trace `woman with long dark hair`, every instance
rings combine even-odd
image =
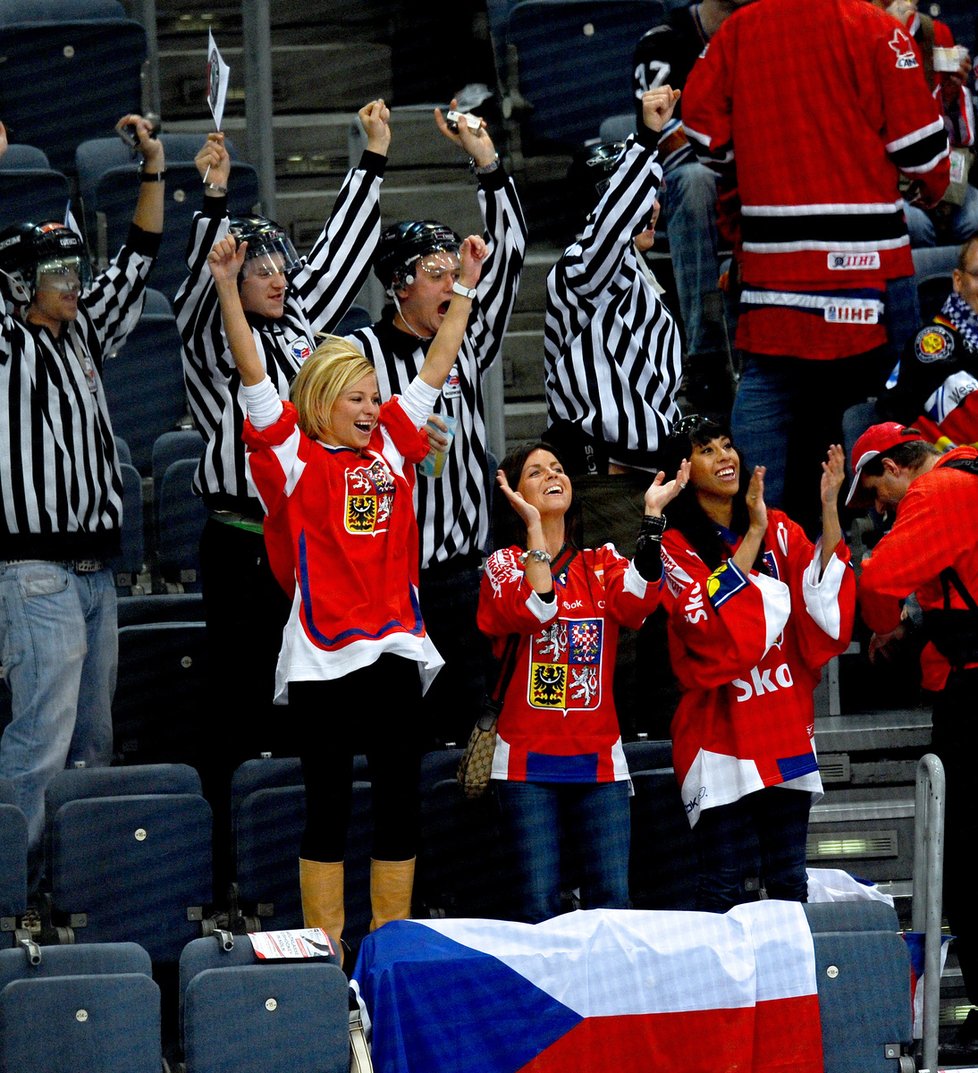
[[[764,504],[764,467],[747,470],[726,425],[705,418],[685,418],[673,433],[672,450],[690,461],[690,483],[669,508],[669,525],[662,542],[665,577],[662,602],[669,616],[670,656],[682,693],[672,724],[674,766],[699,852],[698,908],[720,912],[751,898],[745,881],[758,875],[769,897],[806,901],[805,849],[810,805],[822,789],[814,747],[814,691],[825,663],[848,646],[855,610],[855,582],[839,521],[837,501],[844,475],[844,455],[839,444],[829,447],[821,478],[822,536],[814,547],[798,524]]]
[[[645,511],[632,562],[620,556],[611,544],[595,549],[584,548],[570,480],[555,450],[543,442],[521,446],[505,459],[497,477],[495,551],[487,562],[480,595],[479,626],[492,640],[496,656],[502,656],[511,637],[516,656],[499,720],[492,772],[505,824],[517,852],[520,886],[519,916],[532,924],[560,912],[561,836],[576,845],[583,872],[582,903],[587,907],[628,907],[629,780],[611,688],[619,625],[637,628],[658,604],[663,510],[685,483],[689,467],[683,464],[672,482],[659,473],[645,494]]]

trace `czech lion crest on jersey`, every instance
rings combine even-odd
[[[376,535],[388,531],[395,492],[395,479],[383,460],[376,458],[368,466],[346,470],[345,529],[352,534]]]
[[[528,682],[528,701],[532,707],[550,709],[589,709],[598,707],[600,700],[600,676],[603,641],[603,621],[599,619],[558,620],[533,637],[530,646],[530,672]]]

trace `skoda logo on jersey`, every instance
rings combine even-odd
[[[290,356],[298,363],[304,362],[310,356],[312,349],[306,340],[299,338],[295,338],[289,342],[288,347]]]

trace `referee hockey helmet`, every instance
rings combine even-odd
[[[0,270],[13,286],[13,296],[16,300],[31,302],[43,276],[46,289],[56,290],[83,287],[90,283],[92,277],[90,261],[82,238],[73,230],[58,222],[35,223],[25,222],[11,226],[0,233]]]
[[[454,230],[436,221],[424,220],[420,221],[401,221],[388,227],[381,233],[374,261],[374,272],[389,295],[399,287],[410,285],[415,278],[411,270],[418,259],[430,254],[447,253],[458,255],[462,240]]]
[[[259,216],[233,217],[229,222],[229,231],[239,243],[243,241],[248,244],[244,263],[250,272],[266,275],[287,273],[300,266],[301,261],[286,230],[273,220]]]

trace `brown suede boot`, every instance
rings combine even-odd
[[[370,931],[374,931],[389,921],[406,919],[410,917],[415,865],[416,858],[402,861],[382,861],[371,859],[370,884],[370,894],[372,913]]]
[[[337,951],[341,965],[343,958],[341,939],[345,921],[344,904],[344,862],[320,862],[299,858],[301,896],[304,922],[306,928],[319,927],[326,931],[337,947]]]

